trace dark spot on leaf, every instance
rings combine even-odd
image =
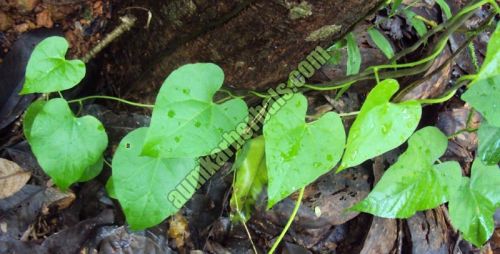
[[[171,118],[175,116],[175,112],[171,110],[168,112],[168,116]]]

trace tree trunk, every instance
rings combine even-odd
[[[122,89],[121,96],[134,97],[144,101],[152,102],[163,80],[176,68],[186,63],[201,62],[213,62],[219,64],[225,72],[225,85],[237,89],[251,89],[262,90],[268,87],[272,87],[287,79],[289,73],[297,68],[297,64],[318,46],[326,48],[348,31],[359,21],[384,2],[380,0],[353,0],[349,1],[331,0],[313,0],[303,1],[281,0],[176,0],[167,1],[146,0],[124,0],[124,6],[140,6],[150,9],[154,15],[149,29],[144,29],[138,25],[110,48],[104,60],[108,67],[113,69],[107,81],[113,85]]]

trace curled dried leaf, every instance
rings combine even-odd
[[[27,182],[31,178],[31,173],[22,169],[19,165],[14,162],[4,159],[0,158],[0,199],[6,198],[12,195],[21,189]]]

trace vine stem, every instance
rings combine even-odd
[[[153,108],[154,106],[155,105],[145,104],[139,103],[130,101],[123,99],[111,96],[99,95],[95,95],[93,96],[89,96],[81,98],[68,101],[68,103],[80,103],[83,101],[93,99],[105,99],[119,101],[119,102],[133,106],[145,108]]]
[[[274,243],[272,247],[268,253],[271,254],[273,254],[291,225],[299,209],[303,196],[305,188],[306,187],[302,187],[300,190],[298,199],[297,200],[293,211],[287,223],[281,233],[278,237],[276,241]]]
[[[244,215],[239,208],[238,200],[236,197],[235,201],[236,207],[237,212],[241,219],[241,222],[245,230],[253,249],[254,253],[257,254],[258,254],[258,252],[254,243],[250,232],[247,226],[245,221],[246,219]],[[232,186],[236,185],[235,184],[236,178],[236,173],[235,171],[233,175],[233,179]],[[233,191],[233,196],[234,194],[234,190]],[[234,189],[234,187],[232,188]]]
[[[352,111],[354,112],[343,113],[339,113],[337,114],[341,117],[344,117],[358,115],[360,111]]]
[[[446,94],[441,97],[428,99],[419,99],[415,100],[422,104],[438,104],[446,101],[452,98],[455,94],[457,90],[456,89],[450,91]]]
[[[469,132],[470,133],[475,132],[479,129],[477,128],[472,128],[466,127],[466,128],[459,130],[456,132],[447,137],[448,139],[452,139],[465,132]]]

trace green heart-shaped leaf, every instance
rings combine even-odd
[[[462,95],[462,99],[470,104],[479,111],[490,124],[496,127],[500,127],[500,107],[499,103],[500,93],[500,50],[498,50],[500,46],[500,25],[497,24],[496,30],[493,33],[488,43],[486,56],[478,73],[469,85],[470,88]]]
[[[157,158],[140,155],[145,137],[147,132],[147,128],[140,128],[131,132],[123,138],[118,147],[114,156],[112,166],[112,180],[108,186],[112,190],[111,193],[116,196],[120,203],[126,216],[127,221],[130,225],[132,229],[143,229],[156,225],[171,215],[176,213],[181,207],[194,193],[198,182],[199,172],[199,166],[196,160],[191,158]],[[188,183],[183,180],[190,181]]]
[[[31,134],[31,129],[34,121],[39,112],[42,110],[46,102],[47,101],[40,100],[36,100],[38,101],[33,102],[27,109],[24,115],[23,122],[23,131],[24,135],[29,142]]]
[[[478,132],[479,145],[478,150],[478,157],[487,165],[497,165],[500,161],[500,127],[496,127],[489,124],[485,121],[483,121],[480,126]]]
[[[472,166],[471,176],[470,180],[464,177],[462,184],[452,197],[449,203],[449,213],[452,224],[456,228],[462,233],[463,238],[479,247],[487,241],[491,236],[494,230],[494,221],[493,216],[496,208],[500,207],[500,171],[498,165],[490,166],[484,165],[477,157]]]
[[[356,119],[350,129],[344,154],[341,165],[337,172],[349,167],[356,166],[367,160],[382,154],[404,143],[417,127],[421,116],[421,107],[419,103],[415,101],[409,101],[395,104],[388,101],[400,87],[396,80],[389,79],[381,82],[369,93]]]
[[[83,78],[85,75],[85,64],[79,60],[66,60],[65,56],[68,49],[68,42],[62,37],[54,36],[45,39],[37,45],[31,55],[26,68],[25,82],[20,94],[39,93],[47,93],[66,90],[71,88],[78,84]]]
[[[481,113],[488,122],[490,124],[496,127],[500,127],[500,105],[499,101],[500,95],[500,74],[495,76],[489,77],[475,81],[471,83],[471,87],[461,96],[462,100],[466,101]]]
[[[333,168],[341,158],[342,153],[345,142],[345,133],[342,122],[338,114],[331,112],[324,115],[317,121],[310,123],[305,123],[305,118],[307,107],[307,99],[301,94],[293,94],[286,102],[274,115],[267,115],[263,131],[265,140],[266,163],[268,171],[268,204],[269,208],[295,191],[307,185]]]
[[[495,165],[489,166],[482,163],[482,161],[476,159],[473,163],[471,172],[471,176],[470,187],[492,202],[495,207],[500,207],[500,173],[499,166]]]
[[[231,197],[230,204],[232,212],[232,220],[246,222],[250,217],[252,211],[253,211],[259,196],[264,190],[267,183],[267,170],[265,161],[264,144],[264,139],[262,135],[258,137],[250,140],[237,152],[234,166],[235,170],[235,180],[233,186],[233,193]]]
[[[211,154],[215,148],[225,149],[229,144],[223,147],[218,147],[223,139],[223,134],[234,130],[239,123],[245,123],[248,115],[248,110],[244,101],[240,99],[233,99],[218,105],[211,100],[213,96],[223,83],[224,75],[222,69],[215,64],[205,63],[198,63],[185,65],[171,73],[163,84],[158,95],[152,116],[151,125],[147,133],[143,150],[143,154],[155,157],[160,156],[168,158],[192,158]]]
[[[104,162],[104,158],[102,157],[100,158],[99,158],[97,162],[85,169],[82,175],[78,181],[79,182],[85,182],[90,180],[94,178],[100,174],[103,168]]]
[[[460,184],[461,180],[461,170],[460,165],[456,162],[446,162],[436,165],[433,163],[445,152],[448,142],[446,136],[435,127],[426,127],[414,133],[408,142],[408,149],[399,157],[397,162],[388,169],[375,187],[365,199],[350,209],[370,213],[380,217],[391,218],[409,218],[418,211],[434,208],[447,201]]]
[[[500,76],[500,51],[498,50],[500,47],[500,26],[497,22],[496,30],[493,32],[487,45],[487,53],[479,72],[477,76],[477,80],[484,79],[489,77]]]
[[[85,116],[78,119],[74,116],[65,100],[57,98],[46,102],[41,109],[36,106],[25,121],[25,133],[27,133],[27,138],[38,161],[42,168],[53,180],[60,188],[65,189],[75,182],[79,181],[82,177],[86,169],[96,164],[101,157],[107,145],[107,136],[103,126],[97,119],[91,116]],[[39,113],[34,114],[35,110]]]

